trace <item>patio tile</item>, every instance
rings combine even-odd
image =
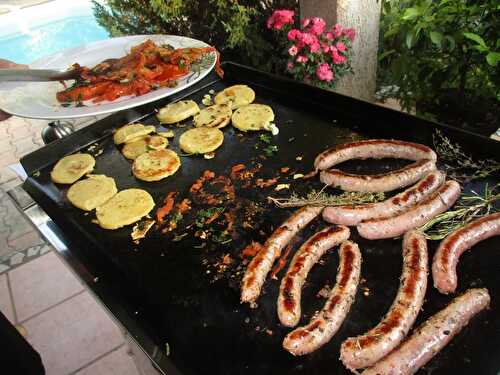
[[[23,323],[28,333],[27,339],[41,355],[47,374],[54,375],[66,375],[81,368],[104,354],[123,344],[123,337],[120,330],[100,306],[88,292],[84,292],[42,313]]]
[[[10,271],[9,275],[14,302],[18,320],[22,321],[76,294],[84,289],[80,282],[58,257],[55,253],[51,252]]]
[[[98,374],[115,375],[140,375],[134,363],[132,356],[128,352],[126,345],[100,359],[82,370],[75,373],[75,375],[94,375]]]
[[[0,310],[11,323],[15,325],[15,320],[13,308],[9,290],[8,287],[7,275],[3,273],[0,277]]]

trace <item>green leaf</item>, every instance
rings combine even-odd
[[[404,20],[411,20],[419,16],[420,14],[420,13],[419,9],[415,8],[410,8],[406,9],[402,18]]]
[[[489,65],[495,67],[498,63],[500,60],[500,53],[498,52],[490,52],[486,57],[486,59]]]
[[[487,48],[486,44],[482,37],[476,34],[467,32],[464,32],[463,35],[468,39],[474,41],[481,46],[485,48]]]
[[[394,49],[390,49],[392,50],[385,51],[382,53],[380,55],[378,59],[380,60],[378,61],[382,61],[382,60],[396,52],[396,50]]]
[[[441,33],[435,31],[431,31],[429,34],[431,41],[440,48],[441,48],[443,36]]]
[[[412,29],[412,31],[409,31],[406,35],[406,45],[408,49],[412,49],[415,43],[415,34]]]
[[[450,51],[452,51],[454,50],[456,46],[456,42],[454,38],[451,36],[447,35],[446,37],[445,35],[445,38],[448,42],[450,46]]]

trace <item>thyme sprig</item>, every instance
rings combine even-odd
[[[473,220],[482,216],[498,211],[494,204],[496,201],[500,200],[500,183],[490,188],[486,185],[484,194],[482,195],[472,191],[472,195],[462,195],[456,205],[454,210],[451,210],[438,215],[419,228],[425,235],[427,239],[434,240],[440,240],[448,236],[449,234]]]
[[[338,195],[332,195],[324,192],[326,185],[319,191],[313,190],[306,195],[306,197],[301,197],[294,193],[289,198],[280,198],[268,197],[268,200],[280,208],[299,207],[310,205],[321,206],[354,205],[365,203],[373,203],[381,201],[385,199],[384,193],[360,192],[344,192]]]
[[[459,144],[451,142],[450,139],[443,135],[437,128],[433,136],[433,143],[440,160],[444,163],[444,167],[449,177],[460,182],[467,182],[478,179],[487,177],[495,172],[500,170],[500,162],[492,159],[480,160],[475,160],[464,152]]]

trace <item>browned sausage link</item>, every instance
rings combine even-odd
[[[324,170],[328,169],[335,165],[351,159],[384,158],[396,158],[413,160],[428,159],[436,161],[437,159],[435,152],[428,147],[420,144],[409,142],[394,140],[386,140],[374,139],[348,143],[336,146],[325,151],[318,155],[314,163],[315,169]]]
[[[351,226],[359,224],[362,221],[373,219],[385,218],[399,214],[411,206],[423,200],[439,188],[443,183],[445,179],[445,174],[437,170],[427,175],[415,185],[408,189],[382,202],[354,205],[349,205],[326,207],[322,214],[325,221],[332,223]]]
[[[384,319],[375,327],[363,335],[347,339],[341,344],[340,358],[348,369],[354,369],[365,368],[372,365],[393,350],[404,338],[412,326],[422,306],[426,290],[427,283],[428,265],[427,244],[424,235],[417,231],[412,231],[405,234],[403,242],[403,270],[399,288],[395,299]]]
[[[312,236],[302,245],[293,258],[287,271],[281,282],[277,305],[278,307],[278,316],[282,324],[289,327],[293,327],[299,322],[301,314],[301,290],[309,272],[313,266],[322,256],[327,250],[341,243],[349,238],[350,234],[349,228],[342,226],[336,227],[329,227],[318,232]]]
[[[375,219],[364,221],[357,225],[358,232],[363,238],[370,239],[380,239],[397,237],[409,230],[423,225],[437,215],[449,209],[456,201],[460,195],[460,185],[455,181],[447,181],[440,189],[420,203],[413,206],[399,215],[381,219]]]
[[[457,286],[457,275],[456,268],[461,254],[479,242],[493,236],[500,235],[500,213],[495,213],[475,220],[460,228],[452,233],[442,241],[434,256],[432,266],[432,270],[434,285],[440,292],[445,294],[454,292]]]
[[[451,341],[453,337],[461,331],[475,315],[489,306],[490,298],[488,291],[485,289],[470,289],[464,294],[456,298],[445,308],[434,315],[414,331],[414,333],[398,348],[372,367],[364,371],[362,375],[408,375],[416,373],[419,369],[427,363],[441,350]]]
[[[427,159],[423,159],[402,168],[387,173],[371,175],[361,175],[348,173],[337,169],[332,169],[320,172],[320,180],[324,183],[333,187],[337,187],[345,191],[378,192],[385,192],[395,190],[412,184],[417,182],[425,175],[436,169],[435,161]]]
[[[307,206],[298,210],[279,227],[273,233],[249,264],[243,278],[241,294],[241,302],[254,302],[258,297],[267,275],[272,267],[273,263],[280,255],[282,250],[299,230],[305,227],[307,224],[320,214],[322,207],[312,206]]]
[[[288,351],[294,355],[302,355],[310,353],[329,342],[338,330],[346,317],[354,300],[359,282],[361,263],[361,253],[357,244],[350,241],[345,241],[341,246],[339,252],[340,258],[335,287],[332,289],[322,310],[317,317],[313,318],[308,325],[299,328],[293,331],[286,336],[283,342],[283,347]]]

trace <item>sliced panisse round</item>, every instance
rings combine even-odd
[[[158,136],[146,136],[133,142],[127,143],[126,142],[122,149],[122,154],[127,158],[133,160],[139,156],[151,150],[157,150],[166,148],[168,144],[168,140],[164,137]]]
[[[114,196],[117,192],[116,184],[113,178],[102,175],[90,175],[84,180],[78,181],[69,188],[67,194],[68,200],[76,207],[86,211],[90,211],[103,204]]]
[[[197,128],[191,129],[182,134],[179,140],[181,149],[187,153],[192,154],[202,154],[211,152],[217,149],[224,141],[224,136],[221,130],[214,128],[201,127]]]
[[[271,107],[267,105],[259,104],[250,104],[245,106],[238,108],[233,114],[231,119],[233,126],[242,131],[255,131],[264,129],[268,128],[270,124],[274,119],[274,113]]]
[[[230,104],[217,104],[205,108],[201,110],[199,114],[194,117],[194,125],[197,127],[212,127],[221,128],[225,126],[229,123],[231,119],[232,111]]]
[[[255,92],[251,88],[246,85],[235,85],[227,88],[217,94],[214,99],[215,104],[230,104],[233,109],[252,103],[255,99]]]
[[[181,164],[179,157],[174,151],[166,149],[161,149],[159,150],[149,151],[137,157],[132,166],[132,172],[136,178],[146,181],[157,181],[174,174],[179,168]]]
[[[86,174],[91,172],[94,168],[95,164],[95,158],[88,154],[80,153],[63,157],[63,158],[58,161],[51,172],[51,178],[53,182],[63,184],[72,184]]]
[[[118,145],[127,142],[137,139],[142,136],[144,136],[155,131],[155,126],[148,126],[141,124],[129,124],[117,129],[113,136],[114,143]]]
[[[154,201],[150,194],[145,190],[132,188],[121,191],[105,203],[97,207],[96,214],[99,226],[105,229],[117,229],[136,222],[149,213],[154,207]]]
[[[177,102],[168,104],[168,105],[160,109],[159,113],[156,115],[159,121],[164,124],[171,124],[179,122],[197,114],[200,110],[196,102],[192,100],[182,100]]]

